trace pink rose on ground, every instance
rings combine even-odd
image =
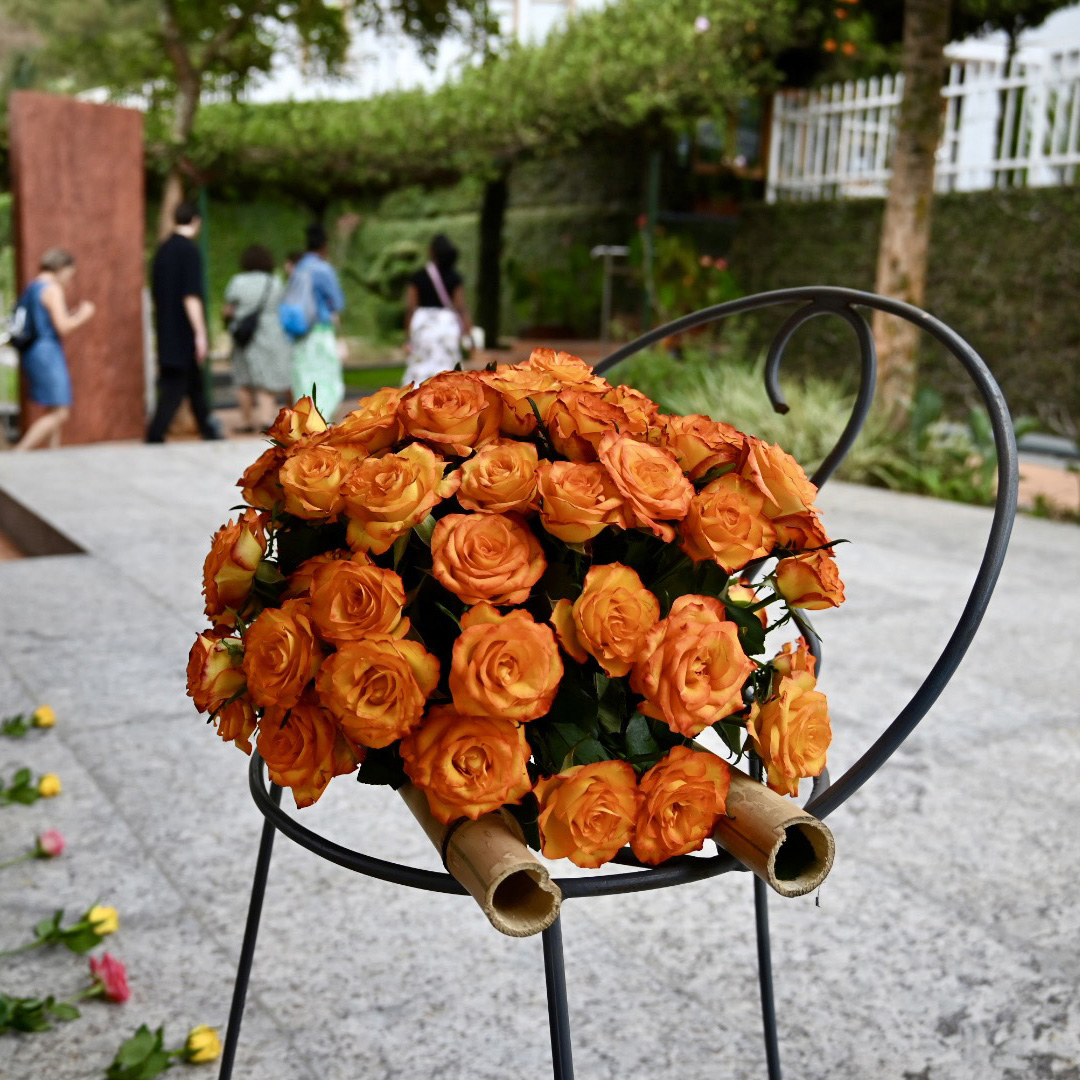
[[[65,839],[59,831],[54,829],[48,829],[37,837],[35,854],[43,858],[53,858],[61,855],[65,847]]]
[[[129,1000],[130,995],[125,964],[106,952],[100,958],[90,957],[89,962],[91,974],[102,995],[114,1003],[123,1003]]]

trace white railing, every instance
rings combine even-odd
[[[1074,182],[1080,168],[1080,45],[1046,52],[1036,60],[1018,57],[1006,69],[1003,61],[970,54],[949,56],[948,76],[943,90],[944,130],[937,154],[936,187],[937,191],[970,191],[999,187],[1060,185]],[[767,201],[883,196],[887,191],[896,120],[903,91],[901,75],[832,85],[818,90],[783,91],[775,97],[767,169]]]

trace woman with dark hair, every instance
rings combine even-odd
[[[13,449],[23,451],[44,444],[54,448],[60,445],[61,429],[69,417],[73,399],[70,378],[61,339],[90,319],[97,310],[92,302],[84,299],[72,313],[68,308],[64,294],[75,276],[75,259],[67,250],[55,248],[46,252],[40,261],[40,272],[25,290],[21,300],[34,331],[33,341],[22,354],[23,373],[28,382],[30,399],[48,410],[30,425]]]
[[[445,235],[437,234],[430,243],[428,264],[413,275],[408,284],[406,294],[407,359],[403,384],[419,383],[441,372],[452,370],[461,363],[463,339],[468,339],[472,329],[463,280],[456,268],[459,251]]]
[[[291,387],[291,345],[280,325],[277,312],[285,288],[274,272],[274,260],[270,251],[260,243],[246,247],[240,258],[240,273],[233,276],[225,290],[223,316],[233,337],[232,368],[242,420],[240,431],[249,433],[263,430],[272,423],[279,407],[278,396]]]

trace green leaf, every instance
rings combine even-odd
[[[31,783],[32,775],[30,768],[20,768],[14,775],[11,782],[12,788],[17,788],[26,787]]]
[[[564,758],[560,771],[567,769],[575,765],[585,765],[609,760],[612,756],[597,739],[589,737],[579,741]]]
[[[163,1049],[163,1027],[159,1027],[152,1033],[145,1025],[141,1025],[136,1034],[123,1043],[105,1074],[106,1080],[151,1080],[172,1066],[171,1056]]]
[[[765,652],[766,632],[757,615],[749,609],[724,598],[723,602],[729,619],[738,627],[739,640],[745,653],[750,656]]]
[[[396,571],[408,546],[410,537],[408,531],[394,541],[392,552],[392,559],[393,567]]]
[[[62,934],[62,943],[71,951],[79,955],[87,953],[103,940],[102,936],[90,925],[67,931]]]
[[[700,491],[711,482],[735,470],[736,466],[736,462],[730,462],[725,464],[716,466],[710,469],[695,481],[692,482],[696,490]]]
[[[627,753],[630,758],[641,759],[660,756],[660,747],[653,735],[649,723],[648,718],[639,712],[635,712],[628,723],[625,736]]]
[[[81,1016],[80,1010],[72,1004],[65,1002],[58,1002],[51,1007],[49,1011],[56,1019],[63,1021],[71,1021],[77,1019]]]
[[[433,515],[429,514],[425,519],[414,527],[413,531],[424,544],[424,545],[430,549],[433,533],[437,523]]]
[[[368,750],[357,774],[357,779],[360,783],[377,786],[389,786],[396,790],[409,781],[404,771],[403,765],[396,743],[389,747]]]

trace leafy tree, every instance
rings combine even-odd
[[[202,98],[207,91],[236,93],[255,76],[270,71],[274,56],[298,41],[310,71],[338,73],[347,52],[351,28],[397,26],[419,43],[423,52],[430,54],[441,37],[461,26],[467,33],[479,35],[492,28],[486,0],[359,0],[347,5],[329,0],[179,0],[0,0],[0,14],[39,33],[42,44],[38,57],[43,74],[64,75],[78,87],[103,86],[118,94],[135,93],[148,95],[153,103],[164,105],[168,119],[161,151],[167,171],[160,223],[162,233],[169,231],[173,207],[181,200],[187,152]]]

